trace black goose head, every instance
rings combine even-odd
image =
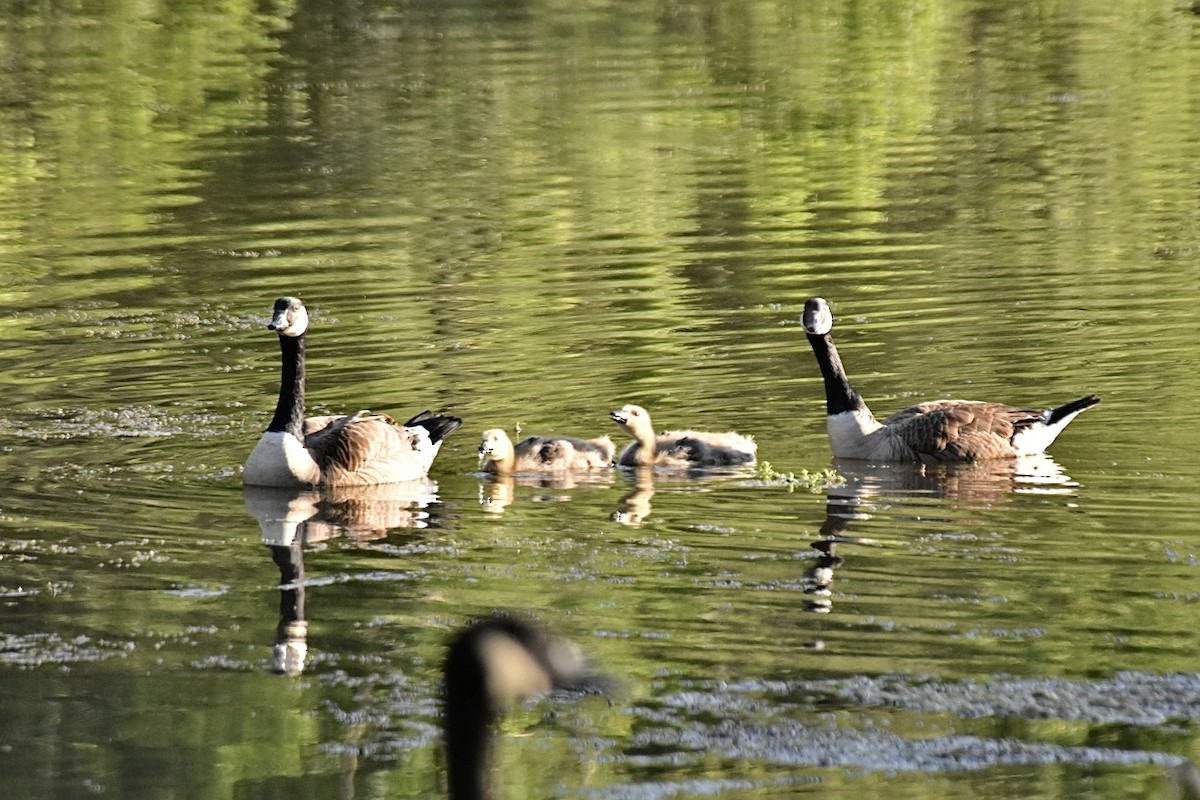
[[[304,334],[308,328],[309,320],[306,308],[301,300],[295,297],[281,297],[275,301],[271,321],[267,324],[268,329],[276,332],[281,336],[295,338]]]
[[[821,336],[831,332],[833,321],[832,313],[826,301],[819,297],[813,297],[806,301],[801,319],[801,323],[807,334]]]

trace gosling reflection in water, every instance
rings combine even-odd
[[[619,470],[629,482],[629,489],[619,500],[616,508],[610,515],[609,520],[630,526],[640,526],[652,513],[651,499],[659,492],[667,494],[708,492],[714,485],[746,476],[746,472],[735,469],[712,469],[706,468],[684,469],[673,468],[663,469],[650,466],[633,467]]]
[[[632,476],[632,484],[630,490],[619,500],[617,508],[611,515],[610,520],[629,526],[639,526],[651,513],[651,500],[655,493],[653,469],[644,467],[635,469]]]
[[[545,475],[488,475],[482,478],[479,485],[479,503],[485,513],[502,514],[518,498],[518,488],[533,491],[524,492],[526,499],[533,502],[567,502],[573,498],[571,490],[583,487],[608,487],[613,483],[612,470],[594,472]]]
[[[607,679],[589,670],[577,646],[566,640],[553,636],[531,623],[502,614],[470,624],[451,640],[444,662],[444,727],[449,796],[452,800],[481,800],[488,797],[489,767],[495,725],[503,709],[534,695],[557,689],[596,692],[607,691],[610,685]]]
[[[409,483],[345,488],[321,491],[244,486],[244,508],[259,522],[263,541],[280,573],[280,610],[273,651],[272,668],[275,673],[295,676],[304,670],[307,653],[307,621],[305,617],[305,593],[304,546],[341,536],[362,542],[383,538],[390,529],[426,526],[428,514],[423,510],[436,500],[437,484],[430,480],[423,479]]]

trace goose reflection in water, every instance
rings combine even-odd
[[[819,530],[824,538],[811,543],[819,555],[805,573],[804,590],[811,598],[805,609],[815,613],[830,613],[832,606],[834,572],[846,563],[839,551],[840,545],[878,545],[876,540],[846,534],[854,523],[871,519],[881,505],[891,506],[892,511],[907,504],[917,505],[927,498],[952,501],[964,508],[991,508],[1010,500],[1014,494],[1029,493],[1067,494],[1077,485],[1049,455],[1039,454],[1009,460],[978,463],[929,465],[909,463],[870,464],[859,460],[834,459],[833,467],[845,481],[827,486],[826,516]],[[928,518],[928,508],[923,508],[920,516]]]
[[[489,770],[495,725],[503,709],[529,697],[556,689],[565,689],[595,693],[606,692],[611,688],[611,682],[588,667],[579,649],[574,643],[550,634],[533,623],[505,615],[496,615],[471,624],[456,635],[449,645],[444,663],[444,730],[449,792],[450,800],[481,800],[488,796]]]
[[[246,511],[259,522],[263,540],[280,572],[280,610],[273,652],[273,672],[295,676],[304,670],[307,653],[307,622],[304,611],[305,595],[304,547],[339,536],[362,542],[383,538],[392,529],[426,527],[428,518],[427,508],[437,500],[437,484],[428,478],[403,483],[330,489],[324,491],[247,486],[243,488]]]
[[[818,554],[814,562],[806,571],[803,584],[803,590],[810,598],[805,606],[805,610],[811,613],[830,613],[832,609],[832,588],[835,571],[845,564],[845,559],[836,552],[837,545],[844,542],[852,543],[866,540],[833,537],[813,542],[811,546]]]
[[[920,498],[929,498],[952,501],[964,508],[988,508],[1010,501],[1015,494],[1070,494],[1078,486],[1048,454],[1038,454],[1010,459],[960,464],[937,464],[901,463],[875,464],[849,459],[833,459],[832,466],[846,481],[836,486],[830,486],[827,494],[830,502],[841,502],[845,507],[843,513],[854,519],[869,511],[870,504],[876,501],[902,505]]]

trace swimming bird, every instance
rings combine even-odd
[[[553,437],[530,436],[515,445],[503,429],[491,429],[484,432],[479,450],[480,465],[483,470],[499,475],[507,475],[520,472],[562,472],[604,469],[612,466],[615,447],[608,435],[588,440],[578,438],[557,436]]]
[[[878,421],[852,386],[831,337],[833,317],[826,301],[818,296],[807,300],[801,321],[822,372],[826,396],[828,433],[834,457],[885,462],[963,462],[1041,454],[1076,415],[1100,402],[1100,398],[1091,394],[1052,409],[1020,408],[994,402],[958,400],[938,400],[917,404]]]
[[[493,728],[502,709],[530,696],[557,688],[568,689],[601,688],[605,680],[589,671],[577,647],[571,642],[554,637],[530,623],[503,615],[495,615],[470,625],[454,637],[448,648],[444,663],[444,730],[450,800],[480,800],[487,796],[487,775]]]
[[[757,445],[752,438],[732,432],[718,433],[688,430],[668,431],[656,436],[648,413],[643,407],[628,404],[610,413],[611,419],[619,424],[635,441],[623,448],[617,463],[622,466],[705,467],[739,466],[755,464]]]
[[[307,309],[297,297],[281,297],[275,303],[268,329],[277,332],[281,349],[281,383],[274,417],[245,463],[243,478],[247,485],[284,487],[347,486],[389,483],[419,479],[426,474],[445,437],[462,425],[460,418],[423,411],[399,426],[389,416],[361,411],[354,414],[304,418],[306,332],[309,324]]]

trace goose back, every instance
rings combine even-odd
[[[883,427],[897,440],[912,451],[913,456],[902,460],[973,461],[1007,457],[1016,454],[1012,442],[1017,432],[1038,423],[1045,413],[1038,410],[1012,407],[992,402],[956,400],[943,400],[923,403],[902,410],[882,420]]]
[[[416,480],[427,474],[441,446],[442,438],[434,439],[428,427],[407,423],[398,426],[389,415],[360,412],[353,415],[314,418],[306,421],[305,445],[321,469],[323,486],[355,486]],[[462,423],[456,418],[442,417],[438,419],[452,432]]]

